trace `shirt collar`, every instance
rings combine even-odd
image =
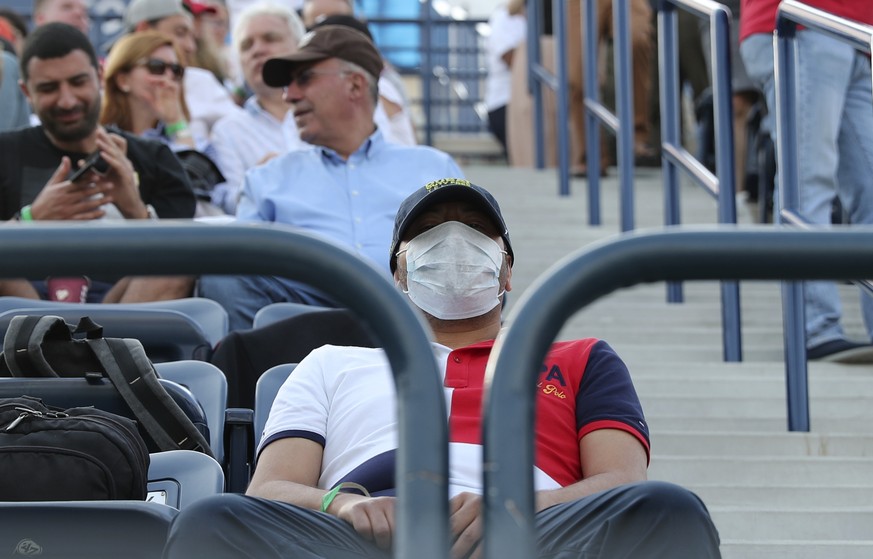
[[[381,131],[377,127],[375,131],[365,140],[357,150],[350,155],[348,162],[368,160],[375,156],[381,149],[384,145],[385,141]],[[344,161],[337,152],[329,148],[324,147],[320,147],[321,152],[323,157],[336,163]]]

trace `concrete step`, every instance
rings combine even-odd
[[[741,535],[742,541],[753,542],[760,540],[800,540],[873,541],[873,506],[855,507],[801,509],[768,507],[732,507],[710,506],[709,509],[714,522],[722,535]]]
[[[721,378],[704,378],[692,371],[658,374],[635,375],[634,385],[640,398],[644,399],[681,396],[703,398],[720,397],[726,393],[735,398],[756,397],[780,397],[784,399],[786,394],[785,381],[783,375],[758,375],[734,372]],[[809,388],[811,398],[848,398],[855,397],[868,399],[873,398],[873,373],[870,380],[843,376],[837,380],[833,378],[825,379],[817,376],[810,379]]]
[[[682,415],[686,417],[723,417],[728,418],[737,416],[770,418],[783,416],[785,412],[785,395],[769,395],[757,396],[714,393],[706,397],[694,396],[665,396],[643,399],[643,408],[647,418],[671,415]],[[810,401],[810,412],[834,419],[854,419],[865,420],[867,426],[873,422],[873,408],[868,397],[826,397],[818,396]]]
[[[740,485],[720,483],[700,484],[688,484],[684,486],[694,492],[710,506],[760,507],[764,508],[773,507],[797,509],[809,509],[818,507],[833,508],[870,506],[873,501],[873,484],[839,487],[827,485],[825,481],[821,481],[816,485]]]
[[[772,417],[690,417],[679,415],[655,416],[647,416],[651,433],[689,429],[700,431],[727,432],[731,431],[744,432],[782,433],[787,431],[788,426],[787,415],[787,407],[780,411],[774,409]],[[821,416],[811,411],[811,430],[818,432],[846,433],[859,432],[869,432],[869,422],[859,424],[858,420],[853,418],[836,418]]]
[[[873,541],[821,541],[799,540],[776,540],[753,542],[738,541],[722,539],[721,550],[723,559],[870,559],[873,555]]]
[[[653,453],[657,456],[723,456],[727,457],[776,455],[786,457],[822,456],[839,457],[873,457],[873,434],[865,435],[860,434],[782,433],[700,432],[696,431],[660,431],[652,434]]]
[[[649,470],[649,478],[673,482],[684,485],[722,483],[730,485],[816,485],[825,480],[837,487],[862,486],[873,485],[873,458],[835,457],[803,457],[761,456],[728,458],[705,456],[660,456],[656,454],[652,458]],[[873,538],[873,522],[871,522],[869,535]]]

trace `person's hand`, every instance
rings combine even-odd
[[[108,133],[102,126],[97,132],[97,145],[102,157],[107,163],[109,168],[106,174],[102,176],[96,175],[95,183],[111,194],[112,200],[125,218],[132,219],[144,219],[148,217],[148,211],[140,196],[138,176],[131,162],[126,156],[127,148],[127,140],[120,135]]]
[[[95,178],[101,178],[96,173],[90,172],[74,183],[66,179],[72,168],[71,160],[64,155],[60,164],[49,180],[31,204],[31,214],[34,220],[89,220],[101,218],[105,212],[100,208],[103,204],[113,202],[108,187],[104,184],[98,184]]]
[[[387,550],[391,549],[395,527],[395,509],[396,497],[377,497],[373,498],[350,494],[340,494],[334,500],[328,512],[336,511],[336,516],[350,524],[360,536],[372,542],[381,549]]]
[[[454,559],[468,558],[473,559],[479,559],[482,555],[481,539],[482,535],[482,499],[480,495],[465,492],[457,495],[449,501],[449,516],[450,530],[453,540],[451,554]]]
[[[178,82],[168,79],[164,79],[156,84],[152,94],[152,101],[154,110],[161,121],[168,124],[172,124],[184,120],[184,114],[182,110],[182,103],[180,87]]]

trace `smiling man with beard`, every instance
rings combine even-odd
[[[95,52],[87,37],[74,27],[60,23],[51,23],[40,27],[27,38],[21,57],[22,87],[42,125],[0,134],[0,220],[63,220],[189,218],[194,214],[195,201],[190,184],[180,163],[166,146],[98,126],[100,106],[99,71]],[[15,295],[33,298],[52,294],[39,293],[40,288],[22,280],[0,281],[0,295]],[[67,179],[72,171],[93,152],[98,152],[106,165],[101,174],[90,170],[73,182]],[[102,302],[112,282],[95,282],[88,293],[88,302]],[[158,290],[143,297],[143,301],[184,296],[165,289],[160,283],[148,282]],[[119,282],[120,286],[106,301],[124,300],[127,282]]]

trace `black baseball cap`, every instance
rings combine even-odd
[[[504,240],[507,253],[514,259],[509,234],[499,206],[496,200],[487,190],[464,179],[454,178],[446,178],[430,182],[414,192],[403,201],[396,215],[394,228],[389,257],[390,268],[393,274],[396,268],[396,255],[397,249],[411,223],[433,204],[447,202],[468,202],[474,204],[490,217],[500,231],[500,235]]]
[[[297,52],[286,56],[269,59],[264,65],[262,72],[264,83],[271,87],[284,87],[289,85],[294,71],[300,67],[331,58],[338,58],[358,65],[371,75],[374,79],[378,78],[383,68],[383,59],[373,43],[364,33],[344,25],[322,25],[314,28],[303,36],[299,42]]]

